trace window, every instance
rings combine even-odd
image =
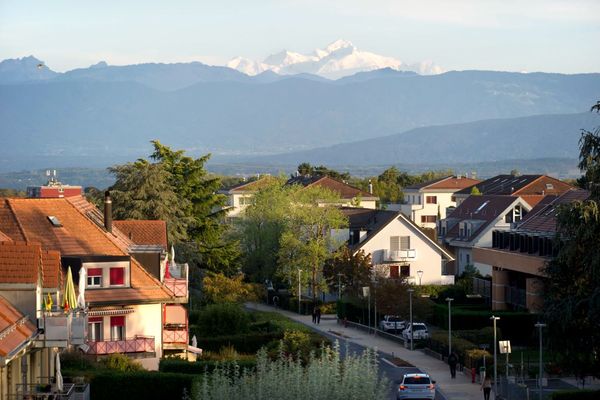
[[[426,203],[429,204],[437,204],[437,196],[426,196]]]
[[[464,237],[464,228],[462,227],[460,227],[459,232],[459,237],[462,237],[460,238]]]
[[[437,216],[435,215],[422,215],[421,218],[421,223],[436,223],[437,219]]]
[[[400,274],[402,278],[406,278],[410,277],[410,266],[408,265],[405,265],[401,266]]]
[[[409,250],[410,248],[410,236],[401,236],[400,239],[400,250]]]
[[[390,268],[390,275],[389,277],[393,279],[398,279],[399,277],[399,266],[397,265],[392,265],[388,268]]]
[[[102,341],[103,325],[103,317],[88,317],[88,339],[91,341]]]
[[[110,268],[110,285],[124,285],[125,283],[125,269],[123,268]]]
[[[51,222],[52,226],[57,227],[62,227],[62,225],[58,218],[54,216],[47,216],[47,219]]]
[[[546,189],[549,190],[553,190],[554,188],[553,184],[551,183],[547,183],[546,185]]]
[[[391,236],[390,239],[390,250],[392,251],[396,251],[400,250],[400,237],[398,236]]]
[[[466,260],[466,264],[469,265],[470,263],[470,254],[465,254]]]
[[[125,340],[125,316],[110,316],[111,330],[111,340],[115,341],[118,340]]]
[[[88,275],[87,280],[87,286],[90,287],[101,287],[102,285],[102,269],[100,268],[90,268],[87,272]]]
[[[239,204],[242,205],[251,205],[253,202],[253,197],[240,197],[239,200]]]

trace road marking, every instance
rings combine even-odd
[[[387,359],[382,357],[381,356],[382,361],[383,361],[393,367],[398,368],[399,368],[399,367]]]

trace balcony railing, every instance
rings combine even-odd
[[[186,279],[172,278],[165,278],[164,281],[164,285],[172,292],[173,292],[176,297],[187,297],[188,291],[188,283]]]
[[[155,340],[154,336],[134,336],[136,337],[124,340],[108,341],[88,341],[87,344],[89,347],[88,354],[100,355],[104,355],[116,353],[155,353]]]
[[[409,249],[407,250],[386,250],[385,257],[387,261],[401,261],[412,260],[416,259],[417,255],[416,249]]]
[[[44,333],[39,339],[54,342],[54,346],[59,347],[64,347],[68,345],[80,345],[85,342],[87,321],[86,314],[82,312],[77,312],[66,314],[61,311],[56,311],[52,312],[45,312],[41,320],[41,324],[44,328]]]
[[[182,327],[176,328],[166,327],[163,331],[163,344],[183,344],[187,345],[188,341],[188,332],[187,327]]]

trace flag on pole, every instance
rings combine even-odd
[[[53,303],[50,293],[49,292],[44,300],[44,306],[46,311],[51,311]]]

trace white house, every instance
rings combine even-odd
[[[366,253],[371,255],[372,263],[377,273],[391,278],[404,278],[411,283],[420,284],[452,284],[455,276],[446,273],[446,264],[454,260],[452,256],[431,239],[416,225],[400,212],[359,208],[342,208],[342,212],[349,217],[348,240],[348,245],[355,252],[362,250]]]
[[[485,195],[472,195],[466,199],[446,218],[440,221],[438,225],[438,240],[452,249],[457,263],[457,274],[461,274],[467,265],[474,265],[483,276],[492,275],[492,271],[489,265],[479,264],[473,260],[473,247],[492,247],[492,231],[497,230],[509,230],[512,224],[520,221],[532,207],[521,198],[517,196]]]
[[[404,194],[404,204],[401,205],[400,211],[418,225],[422,227],[435,229],[438,218],[442,219],[446,217],[446,212],[448,208],[454,208],[456,205],[453,195],[456,192],[481,182],[479,180],[460,176],[449,176],[422,183],[408,186],[403,190]]]

